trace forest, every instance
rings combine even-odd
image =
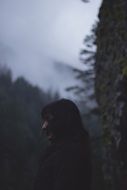
[[[91,29],[91,33],[86,36],[83,42],[83,49],[80,50],[79,56],[82,64],[87,65],[88,70],[73,69],[76,80],[80,82],[81,86],[74,85],[66,88],[67,93],[72,92],[76,98],[77,96],[76,102],[80,109],[84,125],[90,133],[92,156],[93,175],[92,184],[92,190],[127,190],[127,184],[127,106],[127,55],[126,50],[127,26],[126,22],[127,16],[127,0],[103,0],[98,14],[99,20],[95,23]],[[13,73],[9,67],[3,65],[0,57],[0,149],[1,153],[0,160],[0,190],[32,190],[33,188],[35,178],[38,168],[38,162],[40,153],[44,151],[48,145],[48,140],[44,135],[40,134],[41,120],[40,114],[42,107],[51,102],[59,99],[61,96],[58,92],[46,91],[30,83],[22,76],[13,79]],[[90,2],[84,0],[84,4]]]
[[[37,166],[39,151],[40,151],[39,147],[41,146],[41,151],[47,142],[45,138],[40,139],[40,135],[41,121],[40,114],[42,107],[51,101],[58,99],[59,95],[57,94],[52,94],[49,92],[44,92],[36,86],[33,86],[29,83],[22,77],[17,78],[14,82],[12,79],[11,71],[7,68],[1,66],[0,71],[0,127],[1,125],[0,132],[1,156],[0,157],[0,176],[1,180],[0,187],[2,189],[32,189],[32,187]]]

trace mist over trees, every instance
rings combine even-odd
[[[27,189],[32,189],[34,180],[34,177],[36,174],[39,152],[43,150],[47,144],[47,141],[45,137],[40,139],[40,133],[41,121],[40,114],[42,107],[51,101],[53,101],[59,98],[58,93],[51,94],[50,92],[45,92],[41,90],[36,86],[34,86],[29,83],[22,77],[17,78],[16,81],[12,80],[12,73],[8,68],[4,66],[0,66],[0,146],[1,153],[0,160],[0,180],[1,178],[0,189],[3,190],[8,190],[12,189],[14,190]]]

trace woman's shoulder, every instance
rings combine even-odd
[[[61,163],[64,159],[64,163],[66,161],[70,162],[68,161],[72,162],[72,160],[79,160],[83,159],[84,151],[84,149],[81,143],[77,141],[73,141],[69,140],[71,141],[67,141],[63,143],[58,146],[57,146],[55,154],[56,158],[56,161],[57,159],[59,163],[61,160]]]

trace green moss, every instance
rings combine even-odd
[[[105,92],[106,90],[106,85],[103,83],[102,83],[99,88],[101,92]]]
[[[121,58],[117,60],[118,64],[119,64],[123,67],[125,68],[127,64],[127,58],[125,57],[123,58]],[[123,73],[123,72],[122,71],[122,73]]]
[[[126,76],[127,78],[127,65],[123,68],[122,72],[123,76]]]

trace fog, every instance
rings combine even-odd
[[[84,3],[80,0],[36,0],[1,0],[0,3],[0,60],[1,64],[5,63],[12,69],[14,78],[23,75],[26,79],[34,84],[36,84],[45,89],[47,89],[50,87],[54,88],[58,88],[69,85],[74,83],[74,77],[70,75],[70,79],[61,74],[57,72],[54,66],[54,62],[67,64],[76,67],[82,67],[79,61],[79,52],[83,45],[83,40],[87,34],[89,34],[92,25],[97,19],[97,14],[102,0],[93,0],[89,3]],[[60,83],[61,79],[64,82]]]

